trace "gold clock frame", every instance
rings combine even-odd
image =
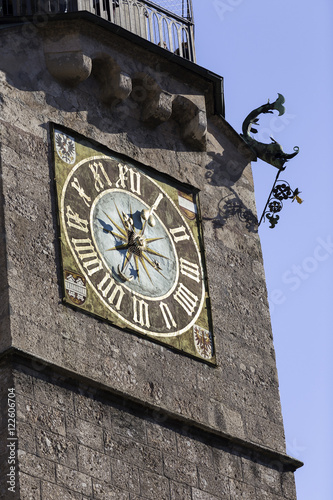
[[[53,150],[60,232],[63,297],[65,303],[103,320],[119,328],[128,330],[210,364],[216,365],[214,341],[201,226],[198,191],[126,156],[112,151],[63,127],[52,125]],[[96,198],[108,195],[113,199],[122,188],[126,199],[126,195],[138,198],[139,205],[147,208],[147,216],[151,212],[162,228],[164,220],[175,220],[174,228],[166,226],[167,236],[175,248],[175,259],[182,267],[175,282],[164,297],[153,298],[140,294],[138,290],[132,289],[108,266],[93,236],[93,208]],[[128,172],[139,179],[146,193],[156,190],[155,197],[148,201],[143,193],[130,193]],[[117,236],[125,240],[124,220],[114,201],[117,211],[118,223],[109,215],[105,214],[117,227]],[[145,254],[150,265],[142,274],[150,273],[157,277],[163,273],[152,265],[152,261],[160,268],[159,260],[152,260],[151,255]],[[149,308],[154,299],[160,306],[154,305],[153,316],[155,328],[147,321]],[[164,210],[158,208],[152,213],[152,200],[163,201]],[[128,319],[128,306],[121,311],[126,295],[127,304],[133,304],[132,318]],[[120,168],[128,175],[120,177]],[[98,284],[92,280],[100,275]],[[137,265],[137,274],[143,266]],[[133,230],[139,233],[144,227]],[[84,256],[91,255],[90,261]],[[102,231],[112,233],[112,229]],[[149,249],[157,255],[162,254]],[[112,293],[113,303],[109,300]],[[89,219],[83,215],[89,213]],[[110,293],[107,297],[106,288]]]

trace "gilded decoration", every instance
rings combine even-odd
[[[57,188],[62,256],[64,301],[117,327],[126,329],[154,340],[202,360],[215,364],[211,316],[205,266],[202,233],[198,215],[198,195],[197,191],[128,158],[95,145],[73,133],[68,133],[56,127],[53,133],[56,184]]]

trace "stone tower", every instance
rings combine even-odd
[[[302,464],[286,455],[276,368],[256,215],[250,162],[254,155],[224,118],[223,79],[196,64],[190,9],[176,15],[147,1],[121,0],[35,3],[1,0],[0,5],[0,144],[1,166],[0,204],[1,318],[0,342],[1,384],[1,499],[41,500],[94,499],[139,500],[296,499],[293,472]]]

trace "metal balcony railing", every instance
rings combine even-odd
[[[157,45],[182,57],[195,62],[194,35],[194,25],[192,21],[192,13],[189,0],[187,0],[187,11],[182,16],[175,14],[161,6],[147,0],[18,0],[0,0],[0,24],[1,18],[31,16],[38,14],[49,15],[53,14],[87,11],[121,27]]]

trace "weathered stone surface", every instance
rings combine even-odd
[[[6,27],[0,31],[0,142],[1,164],[0,209],[0,278],[0,349],[3,354],[11,346],[26,356],[25,368],[3,370],[1,377],[1,408],[6,408],[6,389],[14,382],[17,392],[17,434],[22,466],[20,474],[21,497],[37,500],[96,498],[122,500],[165,500],[268,499],[296,499],[292,473],[283,472],[281,463],[263,463],[245,454],[245,443],[285,453],[285,443],[260,244],[256,224],[256,214],[249,154],[239,137],[223,119],[213,115],[213,84],[202,76],[93,23],[82,21],[50,21],[42,30],[32,25]],[[50,130],[51,121],[200,190],[201,211],[218,367],[209,366],[63,305],[62,301],[60,255],[63,246],[59,240]],[[116,405],[99,393],[102,389],[118,398]],[[241,453],[232,450],[229,446],[235,440],[244,444]],[[1,415],[2,437],[6,431],[6,414]],[[47,70],[47,66],[61,79],[61,84]],[[221,433],[229,443],[216,441]],[[216,438],[205,439],[209,429]],[[190,428],[200,429],[200,439]],[[134,408],[133,400],[140,404],[140,411]],[[4,467],[6,450],[1,448]],[[50,378],[51,366],[57,367]]]
[[[42,481],[41,486],[41,499],[58,500],[60,499],[65,500],[81,500],[82,497],[80,493],[74,492],[68,488],[64,488],[60,486],[50,483]]]
[[[33,378],[29,373],[28,371],[24,372],[18,371],[14,371],[13,374],[14,378],[13,382],[15,387],[15,390],[16,394],[20,394],[24,398],[30,398],[33,393]]]
[[[239,447],[226,447],[216,439],[212,440],[201,433],[194,434],[182,424],[171,419],[166,420],[151,412],[125,404],[121,407],[121,397],[116,401],[100,391],[84,388],[79,380],[73,386],[71,381],[42,371],[17,365],[13,378],[17,383],[17,416],[18,456],[20,475],[25,486],[27,498],[38,497],[42,491],[41,500],[52,491],[52,495],[63,494],[67,498],[77,498],[78,492],[87,498],[94,494],[96,498],[153,500],[157,497],[168,500],[193,500],[193,498],[213,500],[217,498],[268,499],[272,498],[290,500],[295,498],[294,474],[283,471],[283,464],[273,459],[262,462],[254,455],[250,457]],[[59,401],[66,401],[66,395],[81,392],[80,399],[91,418],[87,420],[73,416],[72,404],[64,405],[66,437],[41,430],[38,418],[30,418],[26,424],[23,412],[26,402],[21,395],[28,394],[31,387],[48,387],[47,394],[53,394],[53,400],[40,391],[32,392],[33,397],[38,401],[42,395],[43,401],[40,405],[47,405],[52,413]],[[32,408],[38,408],[38,404],[30,398],[27,405]],[[4,375],[3,380],[10,381],[11,373],[8,369],[8,380]],[[148,439],[144,443],[134,440],[134,435],[137,440]],[[103,414],[112,418],[102,419]],[[6,450],[2,458],[6,461]],[[5,442],[6,428],[3,434]]]
[[[82,420],[86,420],[96,425],[101,424],[108,427],[111,425],[110,420],[109,410],[103,406],[101,402],[94,400],[94,392],[90,389],[88,394],[74,394],[75,415]]]
[[[253,462],[254,461],[250,459],[242,458],[242,465],[244,481],[258,488],[266,491],[274,495],[278,495],[282,496],[281,485],[281,475],[280,470],[276,470],[279,464],[273,464],[270,466],[265,466],[261,464]]]
[[[7,275],[8,273],[8,264],[6,256],[6,233],[4,216],[3,203],[2,183],[0,180],[0,349],[4,350],[11,345],[11,340],[9,319],[10,313],[9,304],[8,281]],[[2,138],[2,128],[0,123],[0,142]]]
[[[118,104],[129,96],[132,90],[132,81],[130,76],[121,71],[121,69],[110,57],[104,56],[94,58],[93,65],[93,73],[99,81],[101,89],[100,92],[100,98],[104,103],[113,105]]]
[[[237,454],[237,452],[233,453],[227,453],[223,450],[217,447],[213,449],[214,469],[216,472],[223,471],[224,475],[235,480],[242,480],[243,476],[241,458]]]
[[[282,500],[283,497],[275,495],[267,491],[256,488],[255,493],[256,493],[256,497],[254,497],[258,500]]]
[[[92,481],[91,477],[76,470],[66,467],[62,465],[56,465],[56,472],[57,482],[64,487],[69,486],[73,490],[77,492],[81,493],[87,496],[92,495]],[[96,467],[100,466],[96,462]]]
[[[160,448],[160,443],[163,442],[163,449],[165,453],[172,453],[176,448],[176,435],[170,429],[166,428],[163,424],[163,419],[162,422],[157,421],[153,422],[148,421],[146,422],[147,436],[148,444],[156,448]]]
[[[241,482],[233,480],[230,480],[229,485],[230,483],[230,499],[245,500],[253,500],[257,498],[256,496],[256,492],[254,487],[248,484]]]
[[[204,100],[198,96],[188,96],[178,95],[173,100],[173,116],[179,123],[181,127],[181,133],[185,141],[190,145],[201,150],[206,150],[207,130],[207,114]]]
[[[184,126],[183,135],[184,139],[187,143],[195,145],[200,149],[205,150],[206,144],[207,123],[207,119],[206,114],[204,110],[198,110],[197,114],[193,117],[191,121]]]
[[[183,458],[189,461],[197,464],[201,462],[207,466],[213,468],[213,457],[212,448],[205,443],[199,441],[193,437],[185,434],[186,435],[177,435],[177,447],[178,455]]]
[[[76,85],[90,76],[92,66],[92,62],[90,58],[81,52],[73,52],[67,51],[65,52],[60,52],[46,53],[45,56],[46,67],[53,77],[65,83],[72,85]]]
[[[199,484],[199,488],[206,492],[213,494],[222,498],[228,498],[230,490],[229,480],[223,473],[223,475],[216,471],[209,469],[203,465],[201,467],[199,464],[198,468]]]
[[[163,500],[169,500],[170,496],[169,490],[169,483],[167,479],[160,476],[151,472],[141,471],[140,476],[141,493],[143,497],[150,500],[154,500],[157,498]]]
[[[112,409],[111,415],[112,429],[114,433],[119,434],[123,436],[138,442],[147,443],[146,430],[146,426],[144,421],[136,416],[131,414],[124,410]]]
[[[71,415],[66,415],[66,434],[69,439],[74,442],[85,445],[85,446],[89,446],[98,451],[104,451],[104,439],[103,430],[100,426],[92,424],[92,423],[82,419],[76,418]]]
[[[97,480],[93,480],[93,498],[96,498],[98,500],[129,500],[129,492],[122,491],[116,488],[111,486],[110,483],[103,483]],[[132,496],[131,499],[132,500]]]
[[[51,482],[55,482],[55,466],[54,462],[38,457],[35,455],[26,452],[22,450],[18,450],[18,459],[20,463],[20,471],[31,476]]]
[[[47,381],[40,378],[37,383],[34,384],[34,394],[37,400],[41,401],[43,403],[54,407],[60,411],[64,411],[74,413],[73,393],[69,390],[64,387],[64,379],[59,377],[59,378],[52,381],[53,383]],[[62,384],[62,389],[63,390],[59,391],[58,384]]]
[[[19,418],[28,424],[38,423],[41,429],[43,429],[58,433],[62,436],[65,436],[66,432],[65,427],[65,413],[55,409],[32,401],[32,400],[24,398],[18,395],[16,400],[19,404],[19,410],[17,414]]]
[[[214,496],[209,493],[197,489],[193,489],[192,492],[192,496],[193,500],[217,500],[223,498],[221,499],[227,500],[225,499],[229,497]]]
[[[23,473],[19,473],[20,496],[20,500],[41,500],[40,491],[40,481],[34,477]]]
[[[146,470],[158,473],[161,473],[163,468],[161,451],[131,440],[122,436],[117,435],[113,435],[107,431],[105,433],[105,451],[112,456],[121,459]]]
[[[38,456],[43,457],[48,460],[58,463],[73,467],[73,468],[77,467],[77,461],[76,446],[66,438],[62,436],[51,433],[48,433],[44,431],[37,432],[36,435],[37,448],[37,452]]]
[[[90,448],[86,447],[82,445],[78,445],[78,466],[79,470],[90,476],[98,479],[104,481],[110,481],[111,473],[110,458],[104,454]]]
[[[184,484],[171,481],[170,484],[170,500],[192,500],[192,497],[191,490],[190,486]]]
[[[17,429],[18,444],[20,449],[32,454],[36,454],[36,445],[35,426],[32,424],[25,424],[24,422],[20,422],[20,424]]]
[[[284,497],[288,499],[295,499],[296,497],[296,489],[294,475],[292,472],[286,472],[282,473],[282,492]]]
[[[119,488],[123,490],[130,491],[134,493],[140,493],[140,484],[139,469],[128,464],[121,460],[117,459],[111,459],[111,478],[112,484]]]
[[[181,458],[170,455],[164,454],[164,472],[167,477],[175,481],[181,482],[187,484],[187,485],[196,487],[198,484],[198,479],[197,466],[192,463]]]

